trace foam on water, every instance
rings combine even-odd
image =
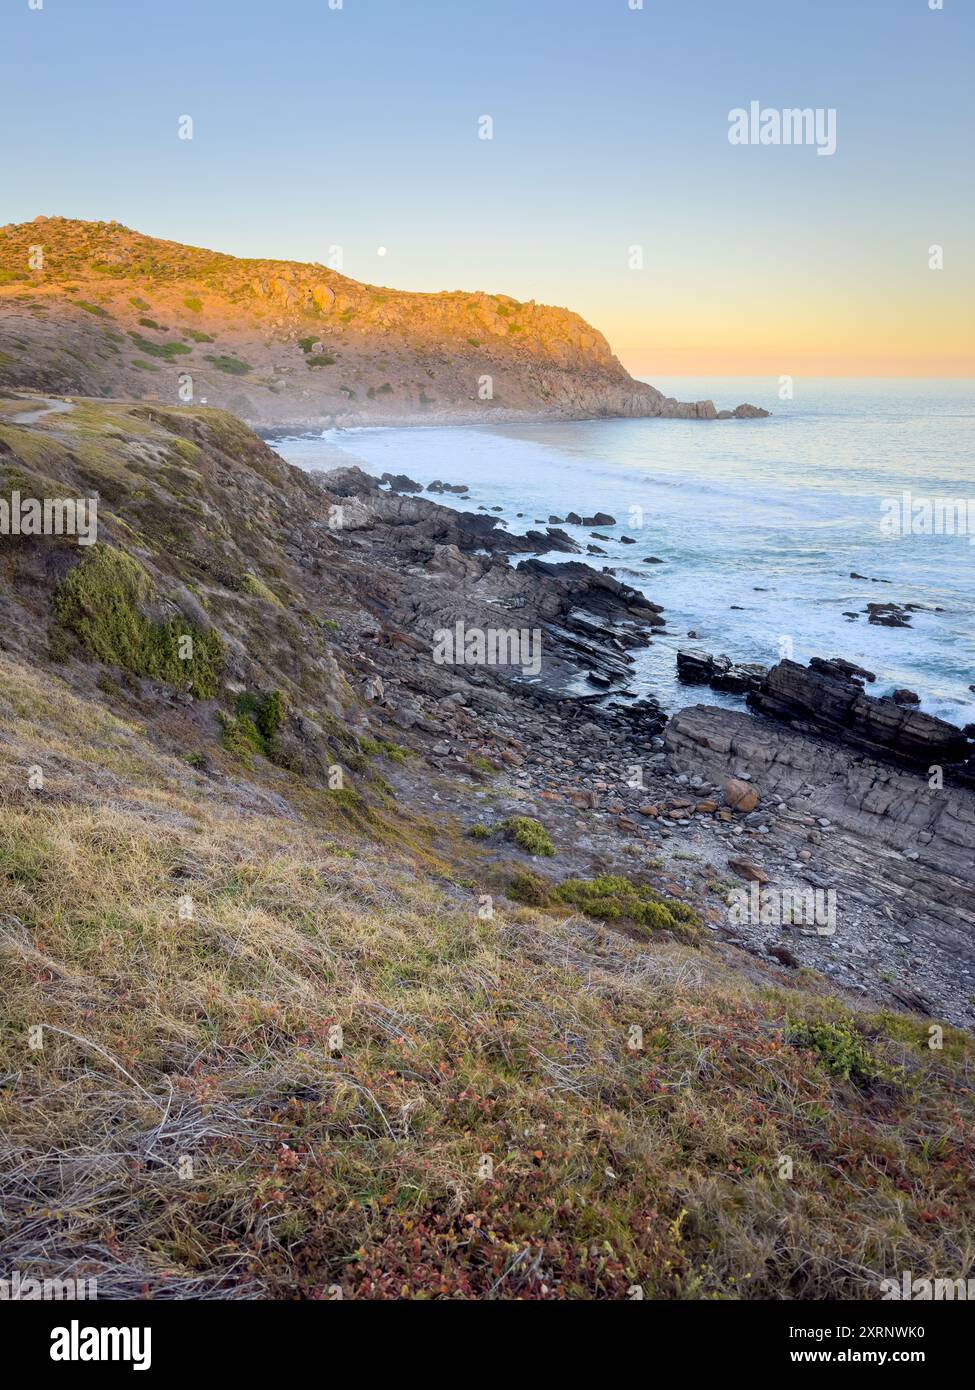
[[[437,497],[436,501],[465,510],[500,505],[509,530],[523,533],[551,514],[608,512],[617,519],[616,527],[564,527],[584,547],[594,529],[612,540],[594,540],[608,555],[579,559],[628,571],[618,576],[664,606],[669,632],[637,657],[634,688],[652,691],[671,709],[706,698],[737,705],[738,701],[675,682],[675,650],[684,645],[771,665],[788,638],[797,661],[816,655],[845,657],[878,672],[877,694],[905,685],[922,694],[922,708],[963,725],[975,716],[975,548],[967,535],[890,537],[881,532],[882,501],[908,490],[916,497],[975,498],[972,452],[975,388],[971,381],[796,381],[794,401],[778,401],[778,383],[765,379],[703,381],[655,381],[665,393],[684,399],[719,398],[720,405],[748,399],[774,410],[769,420],[716,422],[617,420],[500,426],[332,430],[320,437],[283,440],[274,446],[291,462],[310,469],[356,461],[369,472],[404,472],[425,486],[435,479],[471,485],[469,498]],[[925,604],[908,630],[870,626],[863,611],[868,601]],[[854,623],[844,617],[845,610],[862,613]],[[653,554],[665,564],[644,563]]]

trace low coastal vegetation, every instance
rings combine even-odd
[[[231,355],[208,355],[206,359],[218,370],[226,374],[242,376],[248,374],[251,370],[250,364]]]
[[[829,1074],[862,1085],[869,1085],[883,1076],[883,1069],[872,1055],[862,1036],[849,1020],[839,1022],[810,1020],[798,1023],[790,1029],[789,1040],[792,1045],[812,1051]]]
[[[241,693],[236,700],[234,716],[229,716],[219,710],[218,716],[222,729],[222,743],[227,750],[249,762],[250,754],[257,753],[270,759],[273,755],[275,737],[283,725],[285,717],[285,699],[281,691],[276,690],[264,695],[248,692]]]
[[[244,592],[260,598],[278,608],[283,608],[283,603],[266,582],[259,576],[252,573],[248,573],[243,576],[241,587]]]
[[[508,895],[517,902],[532,906],[549,908],[574,907],[592,919],[641,929],[646,932],[668,931],[683,939],[694,940],[699,938],[700,918],[692,907],[661,894],[649,884],[636,884],[619,875],[603,875],[590,879],[567,879],[556,885],[526,870],[515,870],[507,886]]]
[[[360,749],[365,756],[370,757],[384,756],[394,762],[399,763],[406,763],[408,755],[407,751],[391,741],[383,739],[375,739],[368,736],[360,736],[358,741]]]
[[[183,618],[173,617],[154,623],[142,611],[152,596],[152,585],[146,571],[130,556],[107,545],[96,544],[57,586],[53,598],[53,615],[65,631],[74,635],[95,659],[138,676],[165,682],[187,689],[203,700],[216,695],[223,658],[222,643],[214,632],[197,630]],[[65,654],[60,632],[54,631],[55,648]]]
[[[554,856],[556,851],[546,830],[536,819],[525,816],[512,816],[502,823],[502,828],[509,838],[525,853],[535,856],[549,857]]]
[[[192,350],[185,344],[173,341],[161,343],[151,341],[141,334],[130,331],[129,335],[138,350],[150,356],[158,357],[170,361],[177,357],[189,354]]]

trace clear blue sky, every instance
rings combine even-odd
[[[5,62],[0,104],[4,132],[0,222],[24,221],[39,212],[119,221],[152,234],[241,254],[324,260],[332,243],[344,246],[346,274],[415,289],[478,288],[572,306],[603,328],[631,367],[710,369],[695,353],[728,358],[727,370],[843,349],[868,355],[863,322],[876,322],[878,361],[900,334],[916,353],[952,358],[965,340],[957,306],[972,290],[972,77],[975,31],[972,0],[945,0],[941,13],[919,0],[653,0],[632,12],[626,0],[345,0],[341,11],[316,0],[46,0],[38,12],[24,0],[4,0],[0,36]],[[770,106],[836,107],[839,150],[831,159],[806,148],[735,148],[728,143],[728,111],[754,100]],[[928,271],[926,251],[932,242],[945,245],[945,272]],[[177,120],[186,113],[194,119],[194,140],[177,140]],[[477,140],[477,117],[493,116],[495,140]],[[644,272],[627,269],[627,247],[644,247]]]

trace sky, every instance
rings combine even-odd
[[[341,246],[346,275],[399,288],[484,290],[573,308],[604,332],[625,364],[636,375],[969,376],[975,363],[972,175],[975,5],[967,0],[823,0],[491,0],[11,0],[0,6],[0,224],[43,214],[118,221],[146,233],[235,254],[328,262],[331,247]],[[729,112],[762,108],[835,109],[836,153],[820,156],[814,144],[731,144]],[[179,139],[180,118],[189,115],[193,139]]]

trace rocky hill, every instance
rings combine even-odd
[[[954,987],[942,994],[910,860],[854,872],[902,844],[923,793],[784,726],[704,707],[662,727],[659,713],[563,698],[563,667],[583,671],[659,631],[660,609],[606,575],[536,559],[511,569],[510,540],[491,518],[392,494],[353,469],[313,476],[290,467],[232,416],[196,406],[0,397],[0,502],[98,496],[98,542],[6,528],[0,536],[0,1201],[10,1268],[97,1278],[99,1297],[452,1299],[879,1298],[882,1277],[967,1269],[972,1211],[971,1036],[947,1025],[970,1022],[970,946],[956,933]],[[795,873],[856,882],[835,940],[775,925],[729,930],[728,896],[736,883],[790,883]],[[483,623],[540,625],[555,668],[536,688],[499,669],[434,664],[430,630],[464,611]],[[884,827],[889,803],[897,826],[864,842],[861,808]],[[537,536],[538,551],[566,548],[551,529]],[[972,811],[961,790],[950,803],[958,823]],[[923,834],[917,873],[933,874]]]
[[[602,335],[571,311],[479,292],[409,293],[359,283],[322,265],[240,258],[144,236],[119,224],[43,217],[0,229],[0,386],[117,398],[204,403],[228,409],[258,428],[320,428],[331,424],[493,421],[523,417],[671,416],[710,419],[719,414],[711,402],[679,403],[629,376]],[[743,405],[735,413],[746,416],[766,413]]]

